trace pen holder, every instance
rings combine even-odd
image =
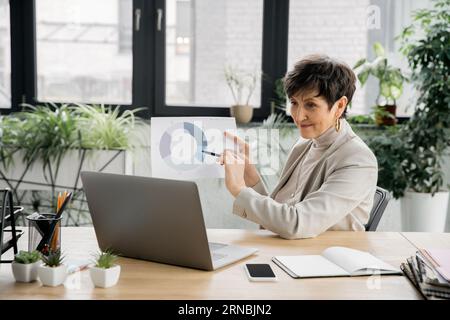
[[[28,221],[28,249],[30,252],[35,250],[39,251],[46,255],[50,249],[54,251],[61,248],[61,217],[57,218],[55,214],[50,213],[46,214],[32,215],[25,217]]]

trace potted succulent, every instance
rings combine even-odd
[[[107,288],[116,285],[119,279],[121,269],[120,265],[115,264],[118,257],[110,250],[106,250],[104,251],[100,251],[95,257],[95,266],[90,268],[90,273],[92,281],[96,287]]]
[[[259,77],[258,73],[254,72],[254,73],[245,72],[231,66],[226,66],[224,72],[226,82],[231,91],[235,104],[231,107],[230,112],[231,116],[235,118],[238,123],[246,123],[250,122],[253,116],[253,107],[249,104],[252,95],[256,87],[257,81]]]
[[[450,65],[450,0],[435,0],[433,8],[419,10],[414,13],[413,24],[404,29],[400,37],[403,41],[402,46],[402,51],[406,56],[412,72],[412,80],[419,94],[414,114],[405,127],[405,138],[402,142],[410,155],[404,158],[404,167],[407,184],[405,195],[401,202],[403,230],[411,231],[443,232],[445,227],[449,197],[448,189],[444,188],[444,176],[442,166],[442,157],[450,146],[450,93],[448,89],[450,85],[449,71]]]
[[[17,282],[31,282],[37,280],[38,274],[38,268],[40,264],[41,256],[38,251],[27,252],[29,251],[21,251],[15,255],[14,260],[12,263],[12,270],[14,277]]]
[[[38,267],[38,274],[41,281],[44,286],[50,286],[54,287],[63,284],[66,278],[67,274],[67,267],[62,264],[64,258],[61,253],[60,249],[56,250],[50,250],[47,255],[42,255],[42,261],[45,263]]]
[[[396,100],[401,96],[403,89],[403,83],[406,79],[399,68],[389,65],[383,46],[377,41],[373,46],[376,58],[372,61],[368,61],[366,58],[361,59],[355,64],[354,69],[359,70],[357,76],[362,86],[366,83],[370,75],[371,75],[378,79],[379,85],[379,90],[374,110],[375,120],[378,125],[392,125],[396,124]]]

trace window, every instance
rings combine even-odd
[[[132,99],[132,0],[57,0],[35,0],[36,20],[37,100],[41,102],[51,101],[56,102],[109,103],[131,105]]]
[[[247,73],[260,73],[261,78],[258,82],[249,102],[255,108],[253,120],[266,119],[273,107],[275,82],[300,58],[310,53],[323,53],[343,60],[351,66],[361,57],[373,58],[372,47],[377,40],[384,45],[390,62],[407,70],[406,60],[398,52],[398,44],[394,39],[411,21],[411,11],[430,6],[431,0],[319,0],[311,2],[303,0],[101,0],[38,0],[22,1],[0,0],[0,108],[9,108],[5,112],[20,110],[20,103],[69,102],[119,104],[125,108],[146,107],[145,116],[229,116],[228,108],[236,102],[225,80],[225,67],[236,67]],[[350,114],[368,113],[375,102],[378,82],[370,78],[365,88],[357,88]],[[407,116],[412,113],[414,93],[410,85],[405,84],[404,94],[397,102],[397,116]]]
[[[0,0],[0,108],[11,108],[11,56],[10,23],[10,15],[9,0]]]
[[[172,104],[176,106],[217,107],[228,107],[236,103],[226,83],[224,76],[224,71],[227,66],[238,67],[242,72],[251,73],[260,72],[262,67],[263,13],[263,0],[250,0],[246,1],[236,0],[166,0],[165,37],[165,106],[170,109]],[[250,101],[251,105],[257,108],[261,105],[261,87],[259,81]]]
[[[399,45],[395,38],[403,29],[411,23],[411,12],[417,9],[430,6],[430,0],[398,0],[394,1],[378,0],[342,0],[338,1],[320,0],[309,2],[302,0],[290,0],[289,23],[288,68],[292,68],[293,64],[303,56],[313,53],[322,53],[344,61],[351,67],[361,58],[365,57],[374,58],[373,49],[373,44],[378,41],[384,46],[390,63],[407,71],[408,67],[405,59],[399,52]],[[349,114],[367,114],[375,104],[378,91],[378,81],[370,77],[367,83],[362,89],[358,83]],[[413,89],[412,85],[404,83],[404,95],[397,102],[397,116],[411,116],[413,109],[408,107],[411,103]]]
[[[393,1],[377,0],[371,0],[371,6],[380,10],[380,24],[379,28],[370,28],[368,32],[368,51],[367,55],[371,58],[375,58],[371,47],[376,40],[383,44],[389,60],[391,64],[398,66],[408,73],[409,69],[407,61],[404,56],[400,53],[400,43],[394,39],[401,33],[404,28],[412,23],[412,13],[419,9],[428,8],[432,9],[433,5],[431,0],[397,0]],[[411,83],[404,83],[403,92],[402,96],[397,101],[397,109],[396,113],[398,117],[409,117],[414,113],[415,100],[419,97]],[[369,79],[367,85],[365,92],[365,102],[368,107],[374,105],[378,91],[377,82],[373,79]]]
[[[294,63],[306,55],[316,53],[326,54],[333,58],[337,58],[346,62],[351,68],[361,58],[366,56],[368,44],[366,17],[367,17],[366,11],[370,4],[370,0],[352,0],[340,1],[318,0],[313,2],[300,0],[290,0],[289,23],[288,68],[292,68]],[[364,92],[358,88],[353,98],[351,113],[367,113],[364,100]]]
[[[258,78],[249,103],[255,108],[253,120],[263,120],[269,115],[273,96],[273,81],[283,75],[286,69],[288,0],[151,0],[32,0],[11,2],[14,19],[12,24],[13,44],[12,111],[20,111],[22,102],[33,104],[49,102],[62,103],[103,103],[109,105],[119,104],[125,109],[146,107],[141,116],[230,116],[229,107],[237,103],[225,79],[225,67],[232,67],[245,74],[257,74]],[[246,91],[241,100],[246,103]]]

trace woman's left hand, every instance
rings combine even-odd
[[[245,166],[245,159],[242,155],[234,153],[230,150],[226,149],[219,159],[220,164],[225,166],[225,183],[227,188],[231,194],[235,197],[239,194],[242,189],[246,187],[244,178]]]

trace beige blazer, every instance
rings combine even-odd
[[[312,145],[312,140],[302,141],[294,146],[289,154],[278,183],[270,194],[262,181],[252,188],[248,187],[242,189],[233,202],[233,213],[261,225],[287,239],[307,238],[316,236],[327,230],[346,230],[363,231],[368,221],[376,189],[378,168],[376,157],[363,141],[355,134],[348,123],[343,119],[343,134],[339,135],[324,153],[306,182],[303,189],[294,196],[295,204],[286,204],[277,202],[273,199],[277,192],[287,181],[296,166]]]

